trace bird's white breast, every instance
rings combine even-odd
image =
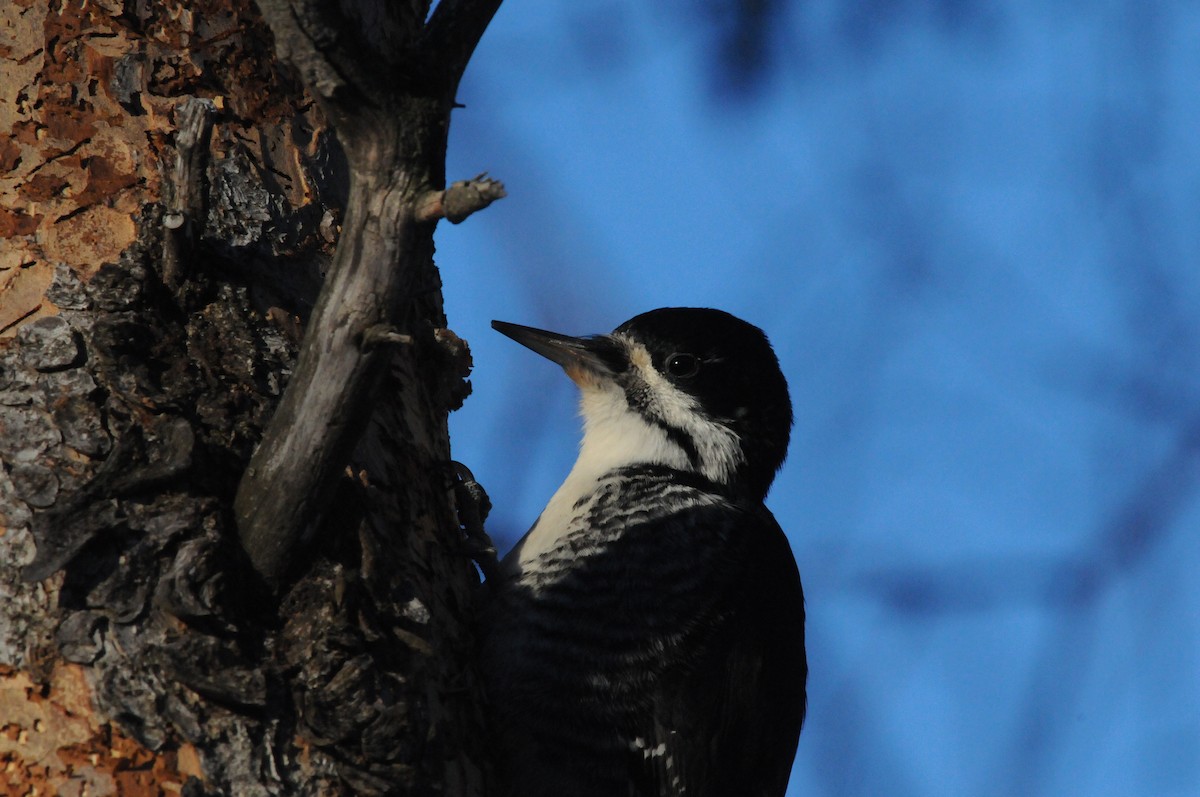
[[[647,406],[642,409],[683,434],[693,442],[699,461],[690,461],[688,454],[664,429],[631,407],[624,388],[612,380],[573,376],[581,390],[581,413],[585,427],[578,459],[529,532],[506,558],[506,565],[521,572],[535,566],[539,558],[558,547],[563,538],[579,526],[590,507],[590,499],[607,473],[633,465],[660,465],[683,471],[694,471],[716,483],[726,483],[744,459],[735,432],[701,413],[694,399],[676,387],[654,369],[649,352],[639,342],[627,341],[636,380],[647,388]]]
[[[686,454],[663,430],[647,422],[628,407],[623,391],[614,385],[587,386],[582,390],[581,409],[584,420],[584,432],[579,455],[572,469],[527,534],[509,555],[524,570],[545,553],[554,549],[565,535],[586,515],[590,505],[588,498],[594,494],[605,474],[630,465],[658,464],[685,470],[689,464]]]

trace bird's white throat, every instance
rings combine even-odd
[[[698,456],[694,463],[685,449],[659,424],[649,421],[642,413],[631,407],[621,386],[608,379],[580,383],[583,432],[579,455],[568,476],[552,497],[534,525],[509,556],[516,559],[522,570],[544,553],[554,549],[587,510],[586,498],[594,492],[604,474],[633,465],[659,465],[698,473],[718,484],[729,483],[744,458],[735,432],[699,412],[693,399],[666,380],[651,366],[649,355],[642,346],[634,344],[631,361],[650,396],[647,410],[691,439]]]

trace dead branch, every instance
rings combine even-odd
[[[235,507],[242,543],[259,574],[278,587],[298,542],[316,529],[326,512],[338,481],[368,420],[376,388],[389,361],[392,347],[376,345],[373,330],[386,329],[402,336],[409,329],[411,299],[417,286],[432,280],[432,233],[438,218],[451,218],[442,203],[446,139],[455,91],[476,44],[501,0],[442,1],[426,24],[427,4],[360,0],[355,4],[318,0],[261,0],[260,5],[275,37],[278,54],[295,67],[335,127],[349,161],[352,182],[337,252],[308,326],[295,372],[238,488]],[[498,182],[485,185],[474,210],[504,194]],[[441,212],[429,212],[429,196],[437,195]]]
[[[431,192],[423,197],[417,210],[417,218],[421,221],[433,221],[444,218],[454,224],[460,223],[474,213],[485,208],[495,201],[506,196],[506,192],[502,183],[490,178],[485,173],[464,181],[457,181],[444,191]]]

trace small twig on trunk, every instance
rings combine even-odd
[[[493,202],[506,196],[506,192],[502,183],[483,173],[469,180],[455,182],[447,190],[431,192],[421,199],[416,214],[417,220],[423,222],[433,221],[444,218],[454,224],[458,224],[474,213],[487,207]]]

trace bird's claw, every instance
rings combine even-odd
[[[491,503],[486,492],[466,466],[461,463],[453,461],[449,463],[454,477],[453,488],[459,524],[465,535],[464,550],[479,567],[486,580],[490,580],[498,570],[499,565],[496,548],[484,528],[484,522],[491,509]]]

